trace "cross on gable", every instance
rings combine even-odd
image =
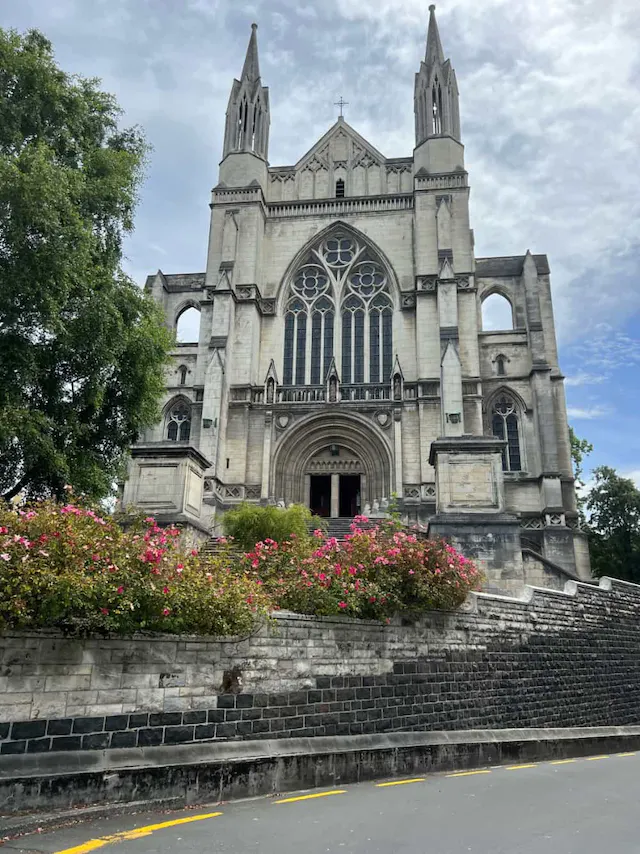
[[[349,104],[350,103],[343,100],[342,94],[339,99],[339,101],[335,102],[334,101],[334,105],[339,106],[340,110],[340,117],[343,117],[343,107]]]

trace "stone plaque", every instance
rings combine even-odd
[[[453,459],[449,460],[450,472],[450,493],[452,505],[461,507],[493,507],[496,503],[491,460],[476,459],[470,460],[457,460]]]

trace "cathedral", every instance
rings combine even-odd
[[[212,192],[206,272],[150,275],[145,286],[163,307],[168,325],[178,331],[185,316],[199,316],[199,331],[178,335],[168,372],[162,420],[134,445],[123,499],[164,521],[182,524],[200,539],[219,532],[223,512],[241,502],[303,504],[322,517],[384,516],[392,503],[406,522],[448,538],[483,567],[490,586],[508,591],[527,579],[558,586],[568,578],[589,578],[588,549],[578,521],[562,373],[559,369],[547,256],[476,257],[469,217],[469,177],[465,167],[455,70],[445,55],[431,5],[425,55],[414,78],[415,148],[409,156],[385,157],[341,117],[294,165],[272,166],[269,162],[270,94],[261,81],[255,23],[240,78],[232,81],[218,181]],[[499,324],[487,322],[486,300],[501,305]]]

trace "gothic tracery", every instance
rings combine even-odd
[[[333,357],[340,361],[339,372],[343,383],[389,382],[392,363],[392,307],[388,277],[384,267],[365,243],[345,232],[337,232],[317,243],[294,273],[289,288],[289,297],[285,310],[284,359],[283,384],[320,384],[325,381]]]

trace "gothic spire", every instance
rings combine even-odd
[[[429,5],[430,14],[428,28],[425,61],[425,65],[432,66],[436,64],[440,65],[444,64],[445,59],[435,14],[436,5]]]
[[[449,59],[445,59],[435,14],[435,4],[429,6],[429,18],[425,59],[421,64],[415,80],[414,108],[416,124],[416,146],[430,138],[437,137],[450,137],[458,141],[460,140],[458,93],[455,73]]]
[[[268,154],[268,138],[270,118],[268,89],[261,84],[257,40],[257,23],[251,26],[251,34],[240,79],[233,82],[226,117],[225,138],[223,152],[223,158],[232,153],[251,152],[266,161]]]
[[[260,74],[257,41],[257,31],[258,25],[254,22],[251,26],[252,30],[248,46],[241,77],[242,81],[246,80],[250,82],[254,82],[260,78]]]

